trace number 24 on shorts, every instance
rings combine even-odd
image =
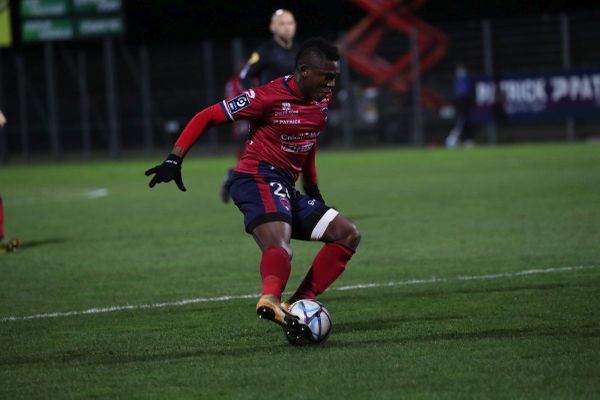
[[[269,185],[276,188],[273,193],[278,196],[280,197],[284,197],[291,198],[288,189],[284,187],[281,183],[277,182],[270,182]],[[283,190],[284,191],[286,192],[284,194]]]

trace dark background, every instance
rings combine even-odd
[[[3,130],[7,153],[12,158],[24,160],[51,155],[55,160],[70,156],[88,159],[143,151],[148,155],[158,148],[162,151],[171,147],[180,129],[202,108],[222,98],[225,82],[240,70],[237,64],[270,35],[268,26],[271,14],[278,8],[287,8],[295,13],[298,21],[298,42],[316,34],[335,41],[365,16],[366,12],[348,0],[335,1],[299,0],[295,1],[159,0],[122,0],[126,34],[108,39],[93,39],[48,43],[20,43],[17,35],[14,47],[0,50],[0,105],[12,122]],[[449,41],[446,55],[420,76],[420,83],[450,101],[456,60],[463,60],[473,74],[483,74],[486,69],[485,48],[489,50],[493,72],[499,76],[506,73],[537,74],[565,69],[562,35],[562,20],[567,21],[569,36],[569,69],[596,71],[600,65],[600,1],[536,1],[494,0],[482,2],[470,0],[456,1],[430,0],[417,10],[418,16],[447,35]],[[366,96],[371,81],[350,68],[339,88],[346,88],[330,111],[329,132],[320,143],[324,146],[412,145],[416,110],[422,110],[424,143],[433,146],[442,145],[454,121],[433,109],[426,110],[416,107],[413,92],[397,93],[384,86],[379,87],[375,96]],[[597,136],[600,124],[597,116],[572,120],[573,133],[567,133],[565,120],[526,122],[498,121],[494,140],[485,125],[474,130],[479,142],[507,143],[521,141],[580,140]],[[391,62],[408,51],[410,44],[406,35],[390,32],[377,47],[377,55]],[[213,152],[237,146],[227,126],[216,128],[202,138],[206,151]],[[58,139],[50,132],[50,81],[56,84],[55,113]],[[80,76],[86,76],[89,113],[83,113],[82,92],[78,85]],[[15,34],[19,29],[19,3],[12,0]],[[106,65],[112,65],[114,85],[109,88]],[[483,26],[489,26],[490,38],[489,48],[484,43]],[[49,80],[48,66],[53,66],[54,80]],[[366,117],[374,111],[378,114],[370,122]],[[152,112],[143,113],[146,101]],[[142,78],[142,65],[146,66],[147,74]],[[141,62],[144,50],[148,61]],[[83,73],[77,68],[82,59]]]
[[[366,15],[365,11],[349,0],[328,1],[320,0],[262,0],[258,1],[208,0],[123,0],[126,29],[126,40],[133,42],[192,41],[207,39],[222,39],[235,37],[260,36],[270,35],[268,30],[269,18],[273,11],[279,8],[286,8],[292,11],[296,16],[299,28],[299,37],[305,37],[325,32],[345,31]],[[474,20],[484,18],[497,18],[587,10],[600,10],[600,1],[562,0],[490,0],[486,1],[468,0],[453,1],[437,0],[430,0],[418,9],[417,14],[426,21],[431,22]],[[19,0],[11,0],[14,31],[17,44],[19,43],[18,20]]]
[[[200,1],[180,0],[159,1],[155,0],[124,0],[128,34],[130,40],[195,40],[205,38],[224,38],[253,35],[269,35],[268,26],[271,13],[278,8],[287,8],[296,15],[300,36],[327,32],[346,30],[366,15],[365,11],[349,0],[329,1],[318,0],[286,1],[267,0],[249,1],[204,0]],[[490,0],[486,1],[466,0],[455,1],[431,0],[418,9],[418,16],[430,22],[454,21],[539,14],[592,9],[600,10],[600,1],[578,1]]]

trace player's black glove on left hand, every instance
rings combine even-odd
[[[304,186],[304,190],[307,195],[323,203],[325,203],[324,199],[323,198],[317,185],[310,185],[308,186]]]
[[[182,158],[170,153],[163,163],[145,171],[145,175],[148,176],[155,173],[148,185],[152,188],[158,183],[167,182],[174,180],[180,190],[184,192],[186,191],[182,178],[181,171]]]

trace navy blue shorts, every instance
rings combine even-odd
[[[258,226],[264,223],[274,221],[282,221],[292,225],[292,238],[306,240],[320,240],[330,222],[338,215],[337,211],[319,201],[296,190],[292,179],[285,173],[266,163],[261,163],[257,174],[247,174],[234,171],[229,181],[229,191],[232,199],[243,214],[246,232],[251,233]]]

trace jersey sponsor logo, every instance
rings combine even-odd
[[[254,99],[256,95],[254,90],[252,89],[247,90],[249,91],[243,92],[249,95],[248,96],[252,99]]]
[[[284,119],[274,119],[273,122],[274,124],[285,125],[298,125],[302,123],[302,120],[298,119],[292,119],[288,120]]]
[[[249,102],[248,95],[245,93],[227,102],[227,104],[229,111],[233,114],[245,108],[250,104]]]
[[[293,109],[289,111],[277,111],[273,113],[273,116],[280,116],[293,115],[297,115],[299,114],[299,110],[295,110]]]
[[[282,102],[281,109],[281,111],[278,111],[274,112],[274,116],[295,115],[299,114],[299,110],[296,109],[296,110],[292,108],[292,106],[290,102]]]
[[[312,141],[311,143],[303,144],[297,144],[283,143],[280,148],[284,151],[294,153],[302,153],[309,152],[315,144]]]
[[[320,130],[315,132],[306,132],[294,135],[284,134],[283,133],[280,137],[282,141],[287,141],[304,140],[318,138],[320,134]]]

